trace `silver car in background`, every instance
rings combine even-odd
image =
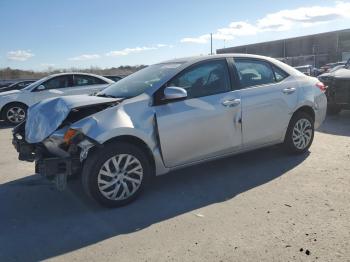
[[[88,195],[103,205],[113,207],[124,205],[135,199],[152,176],[165,174],[172,170],[239,153],[276,144],[283,144],[288,151],[294,153],[303,153],[311,146],[315,130],[325,119],[327,103],[324,85],[316,79],[305,75],[285,64],[274,59],[260,56],[240,54],[226,54],[178,59],[152,65],[125,78],[107,88],[95,96],[70,96],[46,100],[29,108],[28,120],[14,129],[13,143],[19,153],[20,160],[36,161],[36,172],[56,180],[58,188],[64,188],[67,177],[76,173],[82,173],[83,185]]]
[[[24,88],[20,90],[13,90],[2,92],[0,94],[0,120],[4,120],[9,124],[15,125],[26,119],[27,108],[45,99],[54,97],[72,95],[97,93],[114,82],[114,81],[98,75],[83,73],[61,73],[51,75],[38,80]]]

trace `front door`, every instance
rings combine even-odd
[[[32,91],[33,93],[33,98],[35,103],[42,101],[42,100],[54,97],[69,95],[69,91],[72,87],[73,86],[73,82],[72,75],[60,75],[62,76],[57,76],[50,79],[42,83],[40,86],[42,86],[46,89],[40,91],[38,87],[36,89]]]
[[[225,154],[233,151],[241,147],[242,141],[240,119],[241,113],[240,96],[239,91],[232,91],[227,63],[226,59],[219,59],[204,62],[197,64],[186,69],[167,84],[167,86],[174,86],[181,87],[187,90],[188,95],[187,99],[155,106],[158,130],[162,153],[164,162],[167,167],[173,167]]]

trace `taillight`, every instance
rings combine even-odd
[[[319,82],[317,83],[316,84],[317,89],[318,88],[323,92],[325,92],[327,88],[324,84],[325,83]]]

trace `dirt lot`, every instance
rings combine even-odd
[[[104,209],[89,201],[82,193],[79,180],[73,182],[66,192],[56,192],[50,183],[33,174],[33,164],[17,161],[17,156],[10,142],[10,130],[1,124],[0,136],[0,261],[34,261],[48,259],[59,261],[77,260],[102,261],[350,261],[350,112],[329,118],[317,133],[309,154],[301,156],[288,156],[277,146],[186,169],[156,179],[151,187],[137,202],[120,209]]]

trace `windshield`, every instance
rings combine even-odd
[[[23,90],[31,90],[31,89],[39,84],[40,84],[49,78],[49,76],[42,78],[34,82],[22,89]]]
[[[163,77],[176,71],[176,70],[182,63],[164,63],[162,64],[157,64],[149,66],[128,76],[113,84],[96,95],[98,96],[102,96],[124,98],[128,98],[137,96],[145,92],[146,89],[151,87],[158,83]]]

